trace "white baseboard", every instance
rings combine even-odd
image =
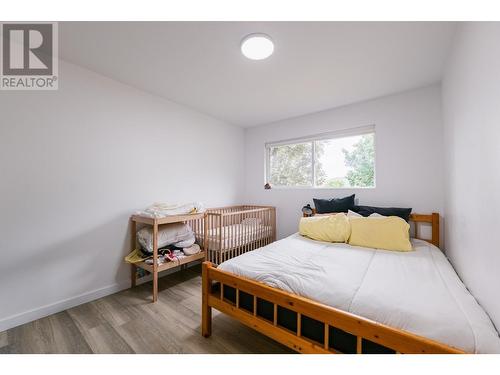
[[[113,294],[130,287],[130,280],[125,280],[114,284],[72,297],[53,303],[0,319],[0,332],[7,330],[26,323],[57,313],[82,304]],[[138,280],[138,285],[149,281],[153,278],[149,275]],[[178,271],[178,268],[173,268],[159,274],[159,277]],[[188,267],[194,266],[196,264],[188,264]]]
[[[33,309],[1,319],[0,322],[0,332],[47,316],[53,314],[57,313],[76,306],[117,292],[127,288],[130,286],[130,281],[118,283],[91,291],[50,304]]]

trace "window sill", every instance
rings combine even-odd
[[[266,190],[369,190],[376,189],[376,186],[366,187],[311,187],[303,186],[305,187],[300,186],[296,187],[278,186],[277,187],[273,187],[270,189],[263,189]]]

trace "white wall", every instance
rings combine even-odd
[[[412,207],[414,212],[426,213],[443,211],[442,145],[442,129],[439,84],[428,87],[378,99],[278,122],[273,124],[247,129],[245,138],[246,148],[246,202],[276,205],[278,218],[278,236],[283,237],[297,231],[301,207],[308,202],[312,204],[312,198],[321,198],[342,197],[355,192],[360,204],[387,206]],[[376,189],[278,189],[264,190],[265,143],[331,131],[352,128],[372,124],[376,124]]]
[[[51,92],[0,92],[0,250],[0,331],[9,327],[96,297],[113,292],[128,285],[129,270],[122,259],[128,252],[128,218],[131,213],[156,201],[179,202],[202,201],[211,206],[238,203],[242,198],[243,130],[67,63],[61,62],[59,90]]]
[[[500,196],[500,23],[466,23],[459,28],[445,72],[443,83],[443,111],[445,144],[445,209],[446,215],[445,236],[448,254],[456,270],[469,289],[490,316],[497,328],[500,329],[500,246],[498,241]]]

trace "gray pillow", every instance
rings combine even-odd
[[[363,206],[354,206],[356,207],[352,210],[366,217],[367,217],[374,213],[377,213],[384,216],[397,216],[402,218],[408,222],[410,214],[411,214],[412,208],[383,207]]]
[[[354,211],[355,203],[354,205],[355,194],[345,197],[341,198],[323,199],[313,199],[316,210],[316,212],[320,214],[327,213],[344,212],[348,212],[349,209]]]

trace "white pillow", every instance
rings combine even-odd
[[[349,210],[348,211],[347,216],[348,218],[352,218],[363,217],[362,215],[356,212]],[[368,216],[370,218],[385,218],[386,216],[377,213],[373,213]]]
[[[374,218],[383,218],[388,217],[383,215],[382,215],[378,213],[373,213],[371,214],[367,217]]]
[[[259,218],[246,218],[242,220],[241,224],[243,225],[260,226],[261,224],[261,219]]]
[[[351,210],[348,210],[347,215],[348,218],[357,217],[363,217],[362,215],[358,213]]]

